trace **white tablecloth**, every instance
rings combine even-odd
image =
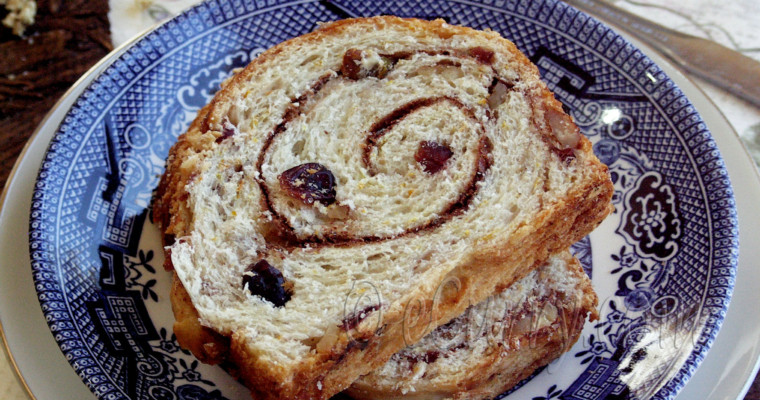
[[[741,52],[748,56],[760,61],[760,31],[757,24],[760,19],[760,0],[680,0],[676,2],[669,0],[612,0],[611,2],[668,27],[694,35],[708,38]],[[110,0],[111,10],[109,14],[113,43],[117,46],[161,21],[198,2],[198,0]],[[693,77],[695,81],[717,105],[745,142],[756,161],[760,164],[760,108],[755,107],[722,90]],[[0,358],[0,399],[13,400],[27,399],[25,392],[16,379],[9,364],[5,358]]]

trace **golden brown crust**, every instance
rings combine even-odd
[[[210,110],[210,104],[201,109],[186,133],[182,134],[170,150],[166,162],[166,170],[159,181],[153,201],[153,219],[163,234],[162,239],[164,247],[172,244],[175,237],[184,235],[187,231],[186,223],[190,220],[189,210],[182,204],[187,197],[185,185],[192,180],[194,172],[191,163],[183,164],[184,160],[201,152],[212,145],[215,137],[211,135],[203,135],[199,130],[200,122],[205,114]],[[167,266],[170,270],[170,258],[167,253]]]
[[[452,382],[451,386],[441,387],[434,391],[404,392],[399,389],[391,392],[380,390],[367,384],[355,385],[345,392],[352,398],[366,400],[394,398],[433,400],[431,399],[476,400],[493,398],[508,390],[532,374],[539,368],[547,365],[560,356],[576,343],[580,336],[585,318],[585,314],[577,314],[577,310],[563,310],[564,313],[578,315],[577,320],[570,325],[578,328],[567,333],[556,326],[551,329],[544,329],[520,340],[524,346],[510,352],[509,357],[505,357],[497,351],[483,357],[480,367],[473,371],[462,371],[463,374],[471,373],[470,378],[457,382]]]
[[[194,308],[187,292],[175,273],[173,279],[170,298],[175,319],[173,330],[179,344],[183,348],[191,351],[200,361],[210,364],[219,364],[225,360],[229,352],[229,339],[200,324],[198,312]]]
[[[606,167],[595,160],[582,167],[592,172],[592,177],[583,185],[574,189],[552,207],[543,211],[532,226],[523,226],[504,243],[486,249],[451,272],[450,278],[462,283],[462,288],[457,295],[428,309],[422,317],[432,322],[428,325],[410,328],[404,325],[403,311],[384,313],[384,327],[381,334],[363,331],[367,328],[361,324],[356,331],[367,340],[359,347],[342,331],[333,338],[334,342],[302,361],[295,372],[279,369],[258,358],[245,344],[243,339],[233,334],[230,340],[228,358],[238,365],[241,378],[253,392],[255,398],[269,399],[282,398],[325,399],[347,387],[355,378],[380,366],[394,353],[407,345],[404,337],[421,337],[435,327],[459,315],[470,305],[491,295],[497,287],[505,287],[524,276],[552,253],[565,249],[588,233],[608,214],[613,190]],[[282,43],[266,51],[228,82],[209,105],[202,109],[188,131],[171,150],[167,162],[167,170],[158,187],[153,208],[155,220],[164,235],[166,245],[191,231],[192,215],[186,203],[187,195],[185,187],[196,176],[195,161],[215,145],[216,138],[220,136],[222,120],[232,99],[239,95],[236,89],[258,72],[259,67],[289,46],[317,43],[328,36],[337,34],[355,24],[383,25],[400,24],[414,31],[424,31],[428,34],[449,37],[456,34],[477,35],[505,47],[506,52],[519,53],[513,44],[495,33],[448,25],[442,21],[409,20],[392,17],[379,17],[329,23],[312,33]],[[224,358],[221,354],[209,354],[205,347],[221,348],[225,341],[198,323],[197,315],[188,311],[189,298],[181,296],[181,284],[174,284],[173,301],[179,314],[175,332],[181,344],[191,350],[199,359],[217,362]],[[431,289],[419,289],[407,299],[431,299],[435,296]],[[559,104],[545,88],[541,95],[550,107],[562,110]],[[591,143],[582,137],[576,151],[591,154]],[[521,67],[535,74],[536,68],[524,57],[519,57]],[[521,266],[504,274],[504,265]]]
[[[490,342],[489,349],[479,356],[477,363],[468,365],[467,369],[458,371],[456,376],[447,381],[433,385],[426,382],[416,386],[415,391],[407,391],[402,384],[391,389],[366,376],[356,382],[345,392],[353,398],[366,400],[391,398],[418,399],[483,399],[492,398],[508,390],[539,368],[548,364],[570,349],[578,340],[587,319],[591,321],[598,319],[597,307],[598,299],[588,280],[579,276],[584,273],[577,259],[569,257],[567,273],[575,275],[584,282],[571,299],[554,292],[547,296],[546,304],[552,304],[558,308],[558,318],[550,325],[528,332],[521,332],[508,323],[501,340]],[[510,321],[514,323],[524,318],[531,321],[538,316],[529,311],[527,314],[512,315]],[[397,377],[402,380],[408,377]]]

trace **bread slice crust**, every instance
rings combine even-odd
[[[213,363],[228,360],[235,364],[241,379],[251,390],[255,398],[282,398],[325,399],[346,388],[359,376],[379,367],[397,351],[460,314],[470,305],[480,301],[526,275],[550,255],[565,249],[595,228],[611,210],[610,200],[613,190],[607,168],[593,156],[590,142],[580,134],[570,148],[557,149],[557,139],[551,131],[563,129],[577,133],[577,128],[563,111],[561,105],[538,79],[537,69],[510,42],[493,32],[485,32],[449,25],[442,21],[425,21],[386,17],[375,17],[340,21],[324,25],[312,33],[281,43],[266,51],[226,83],[210,104],[202,109],[188,130],[170,150],[166,173],[161,177],[154,204],[154,219],[165,236],[167,268],[178,267],[172,296],[182,300],[174,301],[178,340],[203,361]],[[539,132],[537,140],[547,142],[548,153],[558,149],[552,157],[584,173],[563,195],[553,198],[531,218],[515,227],[508,237],[485,238],[476,251],[470,252],[447,269],[424,275],[434,284],[418,284],[389,304],[383,306],[381,330],[362,320],[348,331],[334,328],[341,322],[327,327],[315,348],[297,361],[286,365],[275,363],[252,344],[255,339],[243,331],[214,325],[208,312],[198,310],[200,294],[187,288],[180,275],[189,274],[187,265],[177,266],[177,248],[187,249],[188,237],[197,231],[198,216],[191,207],[192,189],[204,172],[202,165],[227,139],[226,127],[236,114],[239,100],[246,97],[246,89],[281,60],[300,49],[317,46],[334,38],[384,30],[431,38],[446,43],[452,43],[458,38],[485,43],[497,56],[511,59],[512,73],[527,81],[524,97],[532,109],[532,129]],[[418,318],[430,322],[409,327],[407,306],[417,300],[426,307]],[[441,282],[456,281],[459,291],[434,303]],[[316,245],[324,247],[353,246],[363,240],[333,243],[329,239]],[[313,81],[290,98],[291,103],[312,86]],[[469,58],[489,58],[476,53]]]
[[[365,400],[394,398],[403,399],[490,399],[508,390],[539,368],[548,364],[570,349],[578,340],[587,318],[591,321],[598,319],[597,305],[598,299],[578,260],[565,251],[506,290],[469,309],[467,313],[438,328],[422,341],[399,352],[384,366],[354,382],[346,393],[353,398]]]

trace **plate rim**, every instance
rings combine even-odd
[[[43,127],[48,123],[51,116],[58,107],[61,102],[71,96],[77,87],[81,89],[79,95],[88,88],[90,84],[102,74],[104,69],[124,53],[125,50],[143,39],[153,31],[157,29],[170,21],[165,21],[164,23],[153,28],[147,30],[142,34],[123,44],[102,59],[86,73],[67,91],[50,111],[43,121],[26,144],[24,148],[16,161],[0,198],[0,209],[5,210],[5,203],[7,195],[13,179],[17,174],[17,169],[21,163],[21,161],[27,157],[27,152]],[[648,46],[644,46],[637,42],[634,47],[647,57],[651,58],[652,51],[644,52],[641,48],[648,48]],[[620,31],[610,27],[606,24],[601,22],[604,27],[608,29],[616,35],[623,37],[630,42],[632,41],[623,35]],[[7,351],[11,358],[13,360],[10,349],[7,344],[3,333],[1,321],[0,322],[0,333]],[[52,141],[58,132],[56,128],[60,126],[61,119],[56,126],[55,130],[52,134],[50,140]],[[720,324],[725,320],[722,317],[716,325],[716,332],[721,330]],[[711,107],[720,112],[720,111],[706,95],[705,98],[709,102]],[[689,78],[684,75],[690,85],[699,89],[699,86],[695,85]],[[658,62],[653,64],[659,69],[664,62]],[[16,372],[19,371],[14,359],[12,362]],[[580,13],[598,21],[597,19],[585,13],[578,11]],[[683,83],[674,81],[679,88],[683,86]],[[685,378],[684,384],[689,379],[692,374],[688,374]],[[29,388],[23,378],[21,380],[26,388]],[[667,74],[668,80],[673,80],[671,74]],[[184,11],[181,15],[198,6],[196,6]],[[43,152],[42,157],[47,153],[47,147]],[[735,188],[732,194],[736,198]],[[692,104],[694,103],[684,95],[684,96]],[[714,136],[710,130],[712,139],[714,141]],[[225,24],[231,22],[231,20],[223,22]],[[465,1],[459,1],[463,3],[470,3]],[[734,130],[734,136],[737,136]],[[672,66],[669,62],[665,62]],[[738,259],[736,263],[738,267]],[[48,141],[47,145],[51,144]],[[708,349],[703,352],[706,353]],[[291,3],[287,3],[289,6]],[[97,71],[94,70],[101,69]]]
[[[679,88],[686,91],[694,91],[700,102],[705,102],[702,106],[691,103],[697,108],[700,115],[712,113],[717,115],[709,121],[702,119],[708,126],[708,130],[718,145],[718,141],[715,137],[710,126],[724,124],[728,131],[725,138],[721,138],[723,144],[724,149],[732,148],[730,140],[734,140],[738,144],[741,160],[737,161],[749,162],[748,168],[755,184],[760,183],[760,165],[755,163],[749,151],[731,122],[698,82],[697,78],[689,76],[685,70],[671,61],[663,54],[656,50],[651,46],[634,37],[630,33],[594,16],[592,16],[618,33],[638,48],[646,50],[647,56],[657,61],[656,64],[662,69],[671,69],[667,73],[668,77],[675,81],[683,81],[678,83]],[[737,294],[736,287],[742,288],[746,285],[740,285],[737,278],[732,297],[720,328],[712,344],[696,369],[678,392],[676,400],[680,399],[684,396],[683,392],[691,382],[702,383],[694,378],[699,372],[707,370],[703,367],[707,363],[718,358],[715,352],[710,352],[715,346],[725,342],[719,341],[721,332],[733,333],[733,326],[726,328],[726,319],[730,317],[730,311],[745,304],[734,301]],[[736,206],[739,235],[739,253],[735,273],[736,277],[751,266],[745,265],[742,269],[742,265],[749,262],[741,256],[748,253],[746,245],[741,245],[746,242],[747,235],[742,233],[740,216],[739,197],[736,192],[745,192],[745,188],[737,189],[733,184],[734,180],[731,178],[729,164],[732,162],[727,162],[725,167],[731,179],[734,192],[734,199],[738,201]],[[753,365],[747,372],[740,389],[733,398],[741,400],[749,390],[760,369],[760,347],[753,357]],[[692,95],[687,96],[691,102]],[[721,158],[724,152],[721,148]],[[749,189],[753,185],[747,185]],[[708,359],[710,354],[714,355]],[[756,339],[759,344],[760,339]],[[710,84],[703,81],[704,84]]]

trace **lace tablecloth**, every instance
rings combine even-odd
[[[760,0],[682,0],[678,2],[667,0],[611,0],[612,3],[669,27],[686,33],[711,39],[755,59],[760,61],[760,32],[757,28],[757,21],[760,21]],[[113,43],[117,46],[161,21],[198,2],[197,0],[110,0],[111,9],[109,16]],[[745,142],[756,162],[760,163],[760,109],[739,99],[725,91],[692,77],[695,81],[717,105]],[[27,398],[25,392],[16,379],[9,364],[4,359],[0,359],[0,398],[10,400],[18,400]]]

